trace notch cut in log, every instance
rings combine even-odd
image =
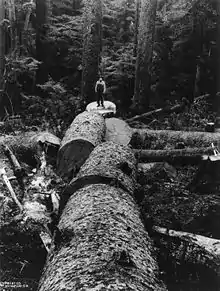
[[[209,147],[205,148],[192,148],[184,149],[152,150],[138,150],[134,149],[134,151],[135,155],[138,160],[139,161],[147,163],[160,162],[166,162],[171,164],[186,165],[193,164],[191,165],[195,165],[200,164],[203,159],[205,155],[208,156],[212,156],[213,154],[213,149],[212,147]]]
[[[173,147],[180,142],[184,142],[185,146],[194,148],[196,147],[200,148],[201,147],[210,147],[211,143],[217,146],[219,142],[220,138],[220,133],[198,132],[173,131],[171,130],[157,130],[137,129],[133,129],[132,139],[130,144],[134,148],[141,149],[145,149],[149,148],[154,149],[163,149],[169,145]]]
[[[158,267],[153,255],[152,243],[147,233],[144,228],[144,224],[140,218],[139,208],[135,201],[134,197],[130,191],[106,184],[91,184],[89,185],[82,185],[82,188],[73,193],[67,203],[63,211],[54,237],[52,250],[48,257],[39,286],[39,291],[60,291],[63,287],[67,290],[136,290],[166,290],[165,286],[158,280]],[[77,177],[85,175],[114,176],[116,172],[119,179],[127,184],[128,178],[133,179],[136,161],[131,149],[110,143],[104,143],[94,149],[89,158],[81,169]],[[124,160],[129,163],[131,171],[124,173],[122,169],[120,178],[118,168]]]
[[[133,153],[130,148],[128,148],[125,146],[117,144],[113,142],[104,142],[96,147],[92,152],[89,157],[81,168],[79,172],[75,178],[73,178],[69,185],[65,189],[61,197],[61,211],[71,195],[76,191],[85,186],[93,184],[108,184],[112,186],[119,187],[131,194],[134,193],[136,186],[136,160]]]
[[[105,123],[104,119],[100,114],[88,112],[84,112],[76,116],[76,117],[66,132],[62,141],[61,146],[59,150],[57,160],[57,164],[58,174],[63,178],[71,180],[72,178],[78,171],[82,165],[88,157],[95,146],[102,142],[105,134]]]

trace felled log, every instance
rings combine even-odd
[[[176,265],[180,265],[184,262],[187,269],[187,264],[191,264],[195,265],[195,269],[198,269],[198,266],[201,266],[208,270],[210,270],[215,276],[219,278],[220,272],[220,240],[206,237],[199,235],[186,232],[171,230],[166,229],[161,227],[155,226],[154,229],[155,231],[163,240],[160,242],[162,247],[164,243],[168,243],[166,249],[166,256],[172,257]]]
[[[128,145],[130,142],[132,135],[132,130],[126,122],[118,118],[107,118],[109,119],[105,119],[106,127],[105,141],[112,141],[116,143],[124,145]]]
[[[212,147],[208,147],[206,148],[195,148],[181,149],[159,150],[139,150],[135,149],[133,150],[137,159],[142,162],[148,163],[157,162],[166,162],[171,164],[186,165],[190,164],[194,165],[199,164],[202,160],[204,155],[212,155],[213,153],[213,149]]]
[[[76,187],[77,180],[73,179],[70,185],[72,193],[62,213],[54,239],[52,251],[48,257],[39,285],[39,291],[54,290],[85,290],[165,290],[164,285],[157,279],[158,268],[152,252],[151,240],[145,230],[140,215],[139,209],[134,199],[132,191],[135,187],[136,161],[131,149],[124,146],[106,142],[96,147],[81,169],[77,177],[80,181]]]
[[[182,104],[177,104],[173,106],[172,107],[168,106],[151,111],[148,112],[140,115],[137,115],[131,118],[127,119],[126,118],[126,122],[131,122],[135,121],[139,119],[143,119],[151,117],[157,115],[165,114],[169,114],[174,112],[178,113],[182,112],[185,108],[187,103],[185,102],[180,103]]]
[[[71,179],[88,157],[94,147],[101,143],[104,137],[105,133],[105,123],[104,119],[100,114],[89,112],[84,112],[76,116],[76,117],[66,132],[61,144],[58,154],[57,159],[57,165],[58,173],[62,178]]]
[[[173,148],[178,142],[182,142],[188,147],[209,147],[213,142],[216,146],[220,139],[220,133],[198,132],[173,131],[169,130],[159,130],[137,129],[133,129],[132,139],[130,143],[133,148],[140,148],[142,149],[147,148],[151,148],[162,149],[169,145],[173,145]]]
[[[16,135],[5,135],[0,137],[0,155],[3,155],[5,150],[4,146],[7,145],[21,162],[25,162],[33,167],[37,167],[40,163],[39,159],[39,155],[41,152],[43,147],[47,147],[47,155],[51,156],[56,154],[58,148],[60,144],[60,139],[51,133],[46,131],[40,132],[36,132],[32,131],[32,132],[23,133]]]

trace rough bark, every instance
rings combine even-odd
[[[147,109],[149,105],[150,91],[150,67],[152,59],[153,48],[155,25],[155,21],[157,5],[157,0],[142,0],[141,2],[140,15],[138,35],[138,42],[136,63],[135,74],[135,83],[134,102],[134,106]]]
[[[169,114],[175,112],[180,113],[178,112],[182,112],[185,108],[186,106],[186,102],[182,102],[184,103],[176,105],[172,107],[170,107],[160,108],[143,114],[134,116],[134,117],[127,119],[126,122],[130,122],[135,121],[139,119],[143,119],[151,117],[160,114],[158,115],[165,114]]]
[[[127,290],[162,290],[166,289],[158,279],[158,270],[157,265],[153,257],[151,241],[145,231],[143,223],[140,218],[139,209],[132,195],[118,185],[112,185],[91,180],[89,185],[82,184],[80,190],[72,189],[72,194],[63,211],[54,239],[53,247],[46,264],[39,286],[39,291],[54,290]],[[135,165],[136,161],[130,148],[109,143],[103,143],[95,148],[91,155],[79,173],[79,180],[84,175],[88,176],[113,177],[117,174],[117,179],[127,187],[128,183],[135,184]],[[123,173],[120,167],[125,161],[129,165],[130,175]]]
[[[106,131],[105,140],[108,141],[112,141],[116,143],[124,145],[128,145],[130,142],[132,135],[132,131],[128,124],[124,121],[120,119],[116,118],[108,118],[110,119],[105,119],[106,127]]]
[[[83,112],[76,117],[65,134],[60,147],[57,158],[57,167],[59,175],[64,178],[68,179],[72,179],[75,172],[79,170],[79,169],[88,157],[94,147],[101,143],[104,137],[105,133],[105,123],[104,119],[100,114],[88,112]]]
[[[5,55],[5,40],[4,25],[0,25],[0,90],[3,88],[2,87],[3,83],[4,65],[5,59],[4,61]],[[5,2],[4,0],[0,0],[0,23],[2,23],[5,18]],[[0,105],[1,103],[2,95],[1,91],[0,92]]]
[[[205,148],[200,148],[184,149],[156,150],[134,150],[136,157],[139,161],[147,163],[158,162],[167,162],[171,164],[186,165],[190,164],[195,165],[201,162],[203,158],[204,155],[213,155],[213,149],[212,147],[209,147]]]
[[[169,247],[166,248],[167,256],[173,257],[175,264],[183,264],[183,262],[187,264],[192,264],[196,267],[201,266],[201,265],[210,270],[213,274],[219,278],[220,274],[220,240],[215,239],[199,235],[186,232],[171,230],[166,229],[161,227],[155,226],[154,229],[159,235],[163,239],[161,242],[161,246],[164,245],[164,239],[166,243],[167,242]]]
[[[133,148],[141,148],[162,149],[169,145],[175,146],[177,143],[182,142],[189,147],[210,147],[211,143],[218,144],[220,137],[220,133],[198,132],[172,131],[170,130],[159,130],[137,129],[133,129],[132,139],[130,144],[131,144]]]
[[[98,146],[94,149],[85,163],[81,168],[76,178],[73,178],[69,185],[66,188],[62,196],[60,209],[61,211],[72,193],[83,187],[84,185],[101,183],[115,185],[119,187],[132,194],[134,192],[136,185],[135,186],[136,176],[136,161],[132,152],[129,149],[127,152],[124,150],[124,146],[111,142],[105,142]]]

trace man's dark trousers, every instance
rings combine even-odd
[[[104,104],[103,93],[101,92],[97,92],[97,102],[98,106],[100,106],[100,102],[101,100],[101,105],[104,106]]]

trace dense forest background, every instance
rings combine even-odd
[[[102,23],[101,40],[92,44],[102,46],[99,64],[99,70],[95,72],[89,72],[93,77],[90,85],[89,96],[83,99],[83,73],[85,41],[89,28],[89,34],[97,22],[88,21],[92,8],[78,0],[55,1],[39,1],[11,0],[6,2],[2,23],[2,32],[1,36],[4,41],[1,51],[5,56],[5,62],[2,66],[1,81],[2,92],[1,97],[1,116],[2,120],[12,113],[19,113],[27,124],[39,125],[39,123],[50,124],[59,128],[70,122],[77,113],[84,110],[86,104],[95,99],[94,93],[91,89],[99,71],[103,76],[107,85],[106,99],[115,102],[118,108],[118,115],[129,116],[136,111],[132,107],[135,88],[135,69],[137,49],[137,7],[140,3],[130,0],[111,1],[107,0],[101,2],[102,14],[94,13],[93,17],[100,18]],[[217,23],[216,10],[213,3],[209,1],[167,1],[159,0],[157,4],[156,17],[153,24],[153,36],[151,40],[152,54],[148,70],[150,75],[148,97],[149,104],[143,111],[179,102],[185,96],[191,103],[197,96],[209,94],[207,102],[215,108],[216,79],[217,64],[216,60],[217,50]],[[140,13],[139,18],[143,17],[144,13]]]

